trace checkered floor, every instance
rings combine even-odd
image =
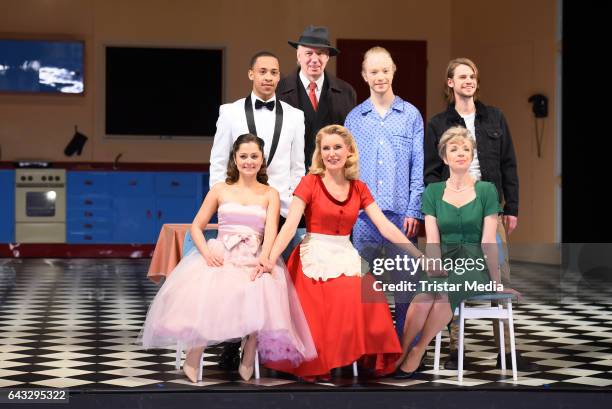
[[[573,388],[600,389],[612,386],[612,285],[585,280],[564,280],[564,274],[553,267],[513,263],[514,286],[526,295],[525,301],[515,307],[517,342],[524,355],[542,366],[542,371],[533,373],[519,373],[519,381],[513,382],[510,371],[504,373],[494,368],[497,349],[493,341],[491,322],[483,320],[468,321],[466,329],[466,369],[463,385],[458,384],[455,371],[442,370],[438,373],[428,370],[405,382],[390,378],[374,379],[362,376],[355,380],[349,370],[338,370],[331,382],[310,384],[262,369],[262,379],[243,383],[236,373],[221,371],[217,366],[219,348],[207,349],[204,381],[196,385],[190,383],[174,366],[174,350],[143,350],[133,342],[138,334],[150,301],[158,287],[145,279],[149,260],[51,259],[0,259],[0,387],[57,387],[87,390],[112,389],[162,390],[195,389],[205,387],[216,389],[250,388],[313,389],[345,387],[382,389],[391,388],[419,389],[436,388]],[[426,363],[430,369],[433,355],[431,350]],[[443,355],[446,351],[447,337],[443,342]]]

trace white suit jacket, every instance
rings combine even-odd
[[[283,121],[277,149],[270,165],[267,169],[269,178],[268,183],[279,192],[281,204],[281,215],[286,218],[293,191],[305,173],[304,150],[304,134],[305,128],[303,112],[276,98],[277,103],[281,103],[283,111]],[[227,175],[227,165],[233,142],[241,135],[249,132],[244,108],[245,97],[232,103],[221,105],[218,120],[216,126],[217,127],[210,158],[210,187],[219,182],[224,182]],[[259,137],[265,141],[264,151],[266,162],[269,156],[273,135],[263,135],[259,132]]]

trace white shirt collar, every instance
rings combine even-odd
[[[311,82],[301,70],[299,72],[299,76],[308,94],[309,88],[310,82]],[[322,88],[324,82],[324,78],[325,74],[323,73],[315,82],[317,86],[317,87],[316,91],[319,92],[323,89]]]

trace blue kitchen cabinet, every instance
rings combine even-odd
[[[110,172],[77,171],[67,173],[67,242],[76,244],[99,243],[108,243],[112,241],[112,204]]]
[[[14,206],[15,198],[15,170],[0,170],[0,243],[7,243],[14,242],[15,220],[15,210]]]
[[[114,217],[112,243],[121,244],[140,244],[155,243],[157,231],[157,221],[154,198],[148,197],[116,197],[113,204],[114,210]]]
[[[154,237],[157,227],[157,214],[155,200],[155,174],[151,172],[113,172],[111,176],[111,189],[113,193],[113,243],[147,244],[156,242]]]
[[[202,182],[202,174],[193,172],[117,172],[113,177],[113,203],[115,220],[113,239],[114,243],[155,244],[163,223],[190,223],[198,209],[203,195]]]
[[[150,244],[155,244],[163,223],[190,223],[198,210],[208,186],[202,181],[207,175],[195,172],[88,172],[73,171],[68,173],[68,218],[67,235],[69,243]]]
[[[80,196],[87,196],[91,195],[96,196],[108,196],[110,193],[110,172],[88,171],[69,171],[67,174],[67,195],[75,197]]]
[[[153,198],[155,187],[155,172],[113,172],[110,179],[111,183],[111,188],[114,198],[121,197],[148,197]]]
[[[163,224],[168,223],[191,223],[200,206],[203,199],[202,173],[191,173],[168,172],[156,174],[156,213],[158,222],[157,231],[159,232]]]
[[[196,202],[193,197],[159,197],[156,199],[157,211],[156,215],[157,221],[157,231],[159,232],[163,224],[169,223],[173,224],[180,223],[191,223],[197,212],[197,207]]]

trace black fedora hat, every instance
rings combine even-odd
[[[309,25],[304,31],[298,40],[299,41],[288,41],[288,43],[295,48],[296,48],[300,45],[313,48],[324,48],[329,50],[330,57],[339,54],[339,50],[331,46],[327,27]]]

